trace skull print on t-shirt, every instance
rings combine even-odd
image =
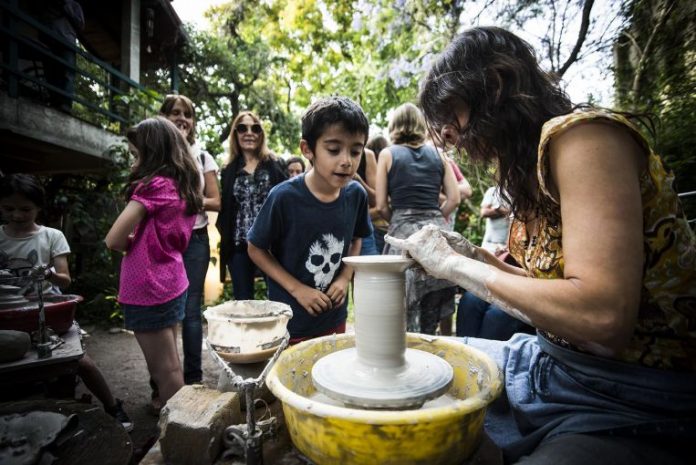
[[[338,239],[331,234],[324,234],[321,239],[316,241],[311,245],[305,265],[308,271],[314,275],[314,280],[316,288],[324,292],[326,291],[333,280],[334,275],[341,262],[342,254],[344,246],[344,241]]]

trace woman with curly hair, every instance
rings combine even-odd
[[[407,250],[431,276],[451,280],[537,329],[537,335],[517,334],[508,341],[464,340],[494,356],[505,376],[505,393],[488,411],[486,431],[503,450],[507,462],[530,464],[616,464],[685,463],[693,458],[692,440],[696,435],[696,244],[672,185],[673,177],[631,120],[615,112],[590,108],[575,109],[554,78],[542,71],[529,44],[502,28],[473,28],[457,36],[433,64],[422,86],[420,102],[431,130],[443,141],[465,151],[469,158],[493,165],[513,214],[509,244],[510,252],[522,268],[510,267],[458,235],[427,226],[405,240],[386,238],[392,245]]]

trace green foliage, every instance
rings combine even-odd
[[[121,144],[110,147],[110,155],[115,167],[106,174],[82,175],[57,175],[42,179],[46,192],[47,203],[42,220],[45,224],[63,230],[71,249],[69,260],[70,270],[73,282],[67,292],[82,295],[86,300],[78,306],[77,318],[82,321],[118,322],[121,318],[120,310],[116,301],[120,255],[107,249],[103,241],[114,220],[123,207],[122,191],[127,177],[129,158],[126,144]]]
[[[653,142],[657,153],[661,155],[669,168],[674,171],[676,178],[675,184],[678,192],[696,191],[696,110],[696,27],[696,5],[686,0],[672,0],[653,3],[635,0],[628,3],[626,13],[630,23],[622,33],[616,47],[616,94],[619,105],[628,111],[651,114],[656,125],[655,134],[645,133]],[[688,218],[696,218],[696,201],[686,205]],[[666,21],[661,25],[659,17],[666,14]]]
[[[257,278],[254,282],[254,300],[268,300],[267,286],[265,280],[261,278]],[[225,302],[234,300],[233,287],[233,283],[227,280],[224,284],[222,293],[215,303],[217,305]]]

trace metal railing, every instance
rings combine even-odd
[[[18,8],[15,0],[0,0],[0,10],[2,21],[0,28],[0,39],[2,56],[0,86],[12,98],[23,97],[68,113],[75,117],[117,134],[123,133],[127,127],[152,114],[158,97],[156,93],[147,89],[107,63],[95,57],[80,47],[67,41],[48,27]]]
[[[679,193],[678,196],[682,202],[686,199],[696,199],[696,191],[689,191],[691,192],[687,192]],[[687,223],[693,227],[696,226],[696,217],[689,219],[687,216]]]

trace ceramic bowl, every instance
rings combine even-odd
[[[207,338],[212,348],[225,360],[236,363],[253,363],[269,359],[281,344],[287,332],[287,323],[292,316],[292,310],[287,304],[271,301],[247,300],[229,301],[216,306],[210,307],[203,313],[208,323]]]

